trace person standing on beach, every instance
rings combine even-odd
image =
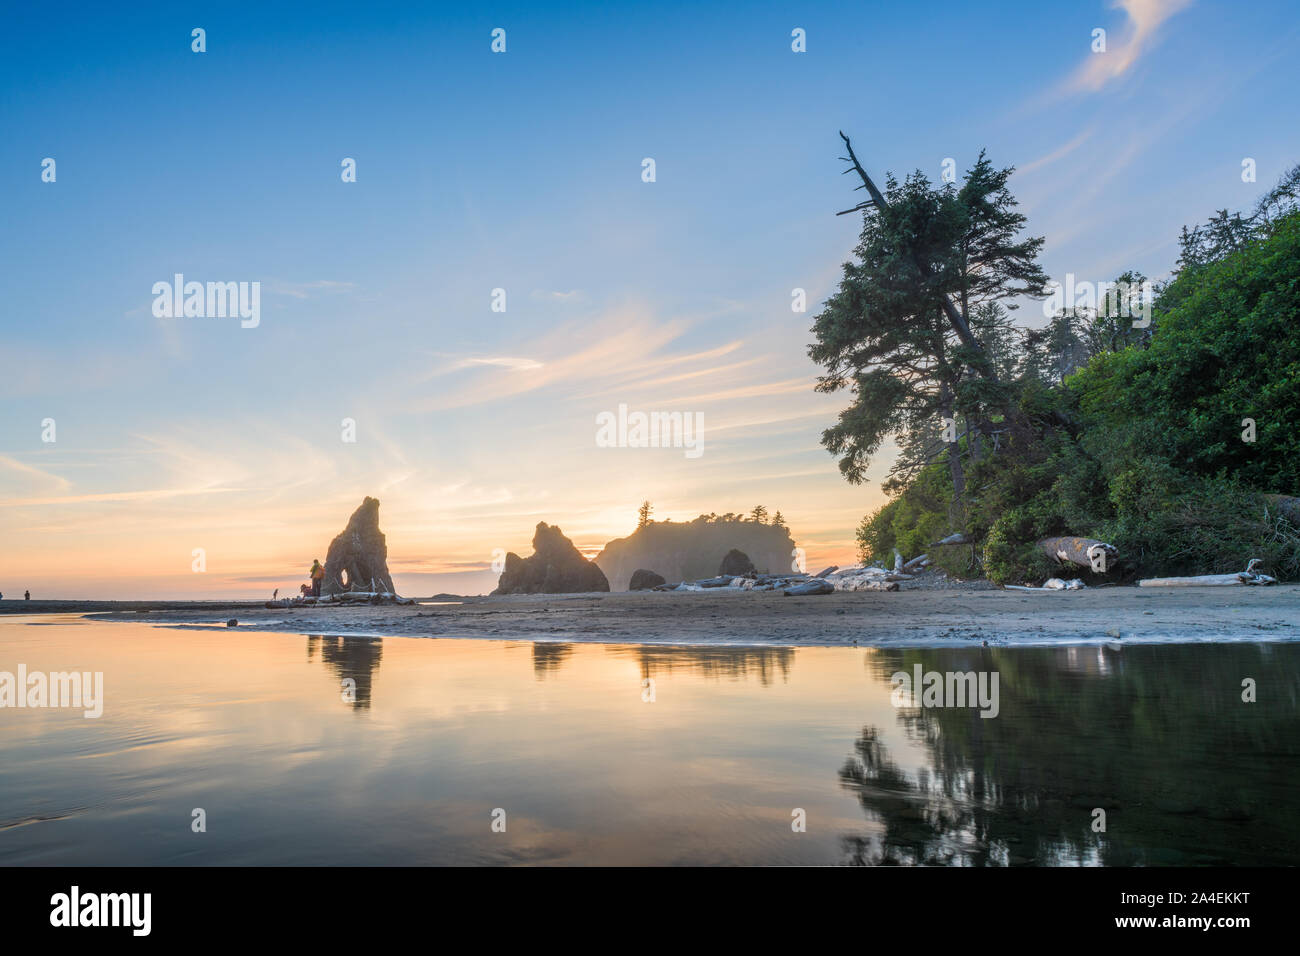
[[[27,590],[24,595],[24,599],[26,600],[30,600],[30,592],[31,591]]]
[[[313,596],[319,597],[321,592],[321,587],[325,572],[318,559],[314,559],[313,564],[310,570],[310,574],[312,581],[312,587],[311,592]]]

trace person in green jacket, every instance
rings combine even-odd
[[[311,590],[312,596],[320,597],[322,583],[325,573],[324,567],[320,563],[318,559],[314,559],[313,564],[310,570],[310,574],[312,581],[312,586]]]

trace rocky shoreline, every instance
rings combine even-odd
[[[958,590],[912,588],[893,593],[841,591],[814,598],[787,597],[778,591],[756,593],[727,588],[674,592],[627,592],[466,598],[456,603],[267,610],[255,604],[203,606],[189,602],[143,613],[118,609],[86,615],[94,620],[148,622],[179,628],[225,628],[232,634],[246,631],[366,637],[419,637],[641,644],[716,644],[768,646],[950,646],[1076,644],[1184,643],[1206,641],[1288,641],[1300,639],[1294,613],[1300,585],[1279,585],[1269,588],[1153,589],[1114,587],[1028,593],[989,588]],[[239,622],[234,629],[226,627],[231,617]]]

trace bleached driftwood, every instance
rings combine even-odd
[[[1039,548],[1050,557],[1062,563],[1071,563],[1088,568],[1097,573],[1104,573],[1113,565],[1119,551],[1112,545],[1093,539],[1066,536],[1042,539],[1038,543]]]
[[[785,588],[783,592],[785,596],[800,596],[823,595],[832,593],[836,590],[833,585],[824,579],[814,578]]]
[[[858,566],[842,569],[827,576],[825,580],[829,581],[837,591],[856,591],[869,590],[890,591],[897,590],[897,582],[911,580],[913,575],[888,570],[878,567],[862,567]]]
[[[920,569],[929,564],[928,554],[922,554],[906,562],[901,569],[904,572],[910,572]]]
[[[955,533],[944,538],[934,543],[934,546],[967,544],[971,542],[964,533]]]
[[[1255,568],[1263,562],[1259,559],[1251,559],[1243,572],[1224,574],[1145,579],[1138,582],[1140,587],[1230,586],[1257,585],[1266,585],[1276,583],[1276,578],[1255,572]]]
[[[1058,578],[1050,578],[1040,587],[1009,585],[1004,585],[1004,589],[1008,589],[1020,591],[1063,591],[1083,589],[1087,587],[1078,579],[1065,580]]]

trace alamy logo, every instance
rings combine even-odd
[[[902,670],[891,675],[891,703],[897,708],[979,707],[981,718],[995,718],[1000,711],[999,696],[999,672],[951,672],[923,671],[921,664],[915,664],[912,675]]]
[[[90,719],[99,718],[103,712],[103,672],[28,672],[25,664],[20,664],[16,675],[7,671],[0,671],[0,708],[84,708],[84,717]]]
[[[153,284],[152,293],[155,297],[152,310],[154,316],[160,318],[186,317],[211,318],[240,317],[242,328],[256,328],[260,322],[260,282],[185,282],[183,274],[174,274],[173,283],[160,281]]]
[[[617,414],[605,410],[596,416],[596,443],[598,447],[643,448],[683,448],[687,459],[699,458],[703,452],[703,412],[629,412],[626,404],[620,403]]]
[[[1148,279],[1138,284],[1124,281],[1078,281],[1073,273],[1066,273],[1064,284],[1053,280],[1047,285],[1048,295],[1043,304],[1043,317],[1052,318],[1063,311],[1072,310],[1088,311],[1114,317],[1133,317],[1132,327],[1138,329],[1150,327],[1154,297],[1154,287]]]
[[[151,929],[151,893],[81,893],[78,886],[73,885],[68,893],[56,893],[51,898],[50,925],[56,927],[131,927],[135,936],[149,936]]]

